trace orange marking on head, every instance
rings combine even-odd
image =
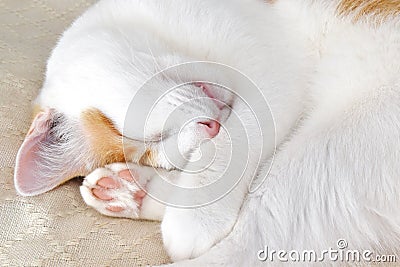
[[[82,163],[82,167],[67,175],[67,177],[59,184],[61,184],[75,177],[88,175],[94,168],[102,167],[107,164],[118,162],[126,162],[123,143],[123,137],[122,135],[115,126],[113,122],[100,111],[97,109],[89,109],[81,113],[81,119],[83,132],[89,145],[88,150],[87,161]],[[132,146],[127,147],[125,152],[129,155],[135,153],[136,149]]]
[[[342,0],[338,6],[337,9],[338,14],[343,16],[352,15],[354,16],[354,21],[358,21],[364,17],[371,16],[384,20],[390,17],[396,16],[400,14],[400,0]]]
[[[110,163],[123,162],[126,160],[123,147],[123,139],[122,135],[115,127],[114,123],[100,111],[96,109],[91,109],[84,111],[81,115],[84,131],[89,140],[91,152],[94,159],[94,164],[97,166],[103,166]],[[128,148],[133,153],[135,152],[134,148]]]
[[[139,163],[141,165],[147,165],[154,166],[154,161],[153,152],[150,150],[146,150],[145,152],[139,160],[138,164]]]

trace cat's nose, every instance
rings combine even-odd
[[[214,120],[206,120],[208,121],[197,122],[202,125],[204,125],[203,126],[209,137],[210,138],[212,138],[216,136],[219,132],[220,128],[220,123]]]

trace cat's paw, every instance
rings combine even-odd
[[[218,225],[214,225],[212,220],[207,220],[204,215],[203,218],[196,216],[191,216],[192,212],[184,210],[180,211],[174,208],[170,208],[169,210],[174,209],[175,211],[166,213],[161,226],[164,246],[171,259],[175,262],[178,261],[195,258],[203,254],[219,241],[219,235],[215,233],[215,229],[219,229]]]
[[[142,172],[138,166],[130,163],[114,163],[98,169],[86,176],[80,189],[81,194],[86,204],[92,207],[102,214],[115,217],[136,218],[140,217],[140,212],[143,199],[147,193],[143,190],[146,185],[147,179],[148,178],[146,172]]]

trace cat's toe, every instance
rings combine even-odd
[[[92,189],[92,194],[96,197],[101,200],[108,201],[113,199],[113,197],[109,195],[109,194],[106,190],[95,188]]]
[[[135,201],[141,206],[141,205],[143,201],[143,199],[147,194],[144,190],[140,190],[136,192],[135,192],[133,196],[134,196]]]
[[[116,189],[122,186],[121,185],[118,181],[117,181],[111,177],[104,177],[97,181],[97,185],[101,186],[102,188],[109,189]]]
[[[117,206],[110,206],[106,207],[107,210],[115,213],[123,212],[125,209],[123,207]]]

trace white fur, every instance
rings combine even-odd
[[[350,18],[338,18],[335,14],[336,1],[321,1],[279,0],[272,4],[254,0],[127,1],[103,0],[78,19],[64,35],[49,60],[46,81],[37,102],[43,106],[55,108],[69,118],[77,118],[82,111],[89,107],[98,108],[114,121],[119,130],[123,130],[125,114],[131,99],[144,81],[160,69],[190,60],[213,61],[234,67],[248,75],[261,89],[268,100],[275,120],[278,151],[268,178],[256,192],[247,196],[241,208],[255,163],[257,139],[251,149],[251,169],[244,180],[226,197],[208,206],[195,209],[166,208],[162,226],[162,232],[166,248],[172,259],[177,261],[201,256],[195,260],[186,262],[201,266],[221,265],[236,266],[253,266],[259,264],[256,253],[266,245],[276,249],[324,249],[334,245],[339,238],[346,238],[351,248],[370,249],[377,253],[399,254],[400,230],[399,196],[400,100],[400,42],[399,19],[388,20],[379,27],[373,27],[367,23],[354,24]],[[213,180],[223,164],[216,162],[211,169],[194,176],[180,175],[176,182],[183,184],[200,184]],[[197,77],[195,72],[179,73],[183,81],[193,78],[205,78],[230,84],[223,77],[210,73],[204,77]],[[158,133],[158,121],[172,108],[166,103],[161,103],[155,117],[153,133]],[[217,116],[211,104],[205,100],[203,114],[210,117]],[[214,140],[218,147],[227,146],[225,135],[222,131]],[[233,100],[232,107],[246,118],[248,110]],[[160,88],[169,88],[180,81],[159,81]],[[170,168],[161,151],[158,160],[159,167]],[[269,171],[266,156],[264,168],[257,170],[260,178]],[[243,137],[232,132],[232,142],[241,142]],[[257,130],[251,120],[246,126],[251,134]],[[246,89],[237,84],[230,85],[241,94]],[[186,99],[200,96],[192,88]],[[273,152],[273,147],[266,147],[264,152],[270,157]],[[190,130],[182,142],[190,140],[194,135]],[[228,116],[225,125],[235,130]],[[85,200],[89,202],[90,197],[83,193]],[[256,111],[263,108],[254,105]],[[172,193],[172,198],[181,196]]]

